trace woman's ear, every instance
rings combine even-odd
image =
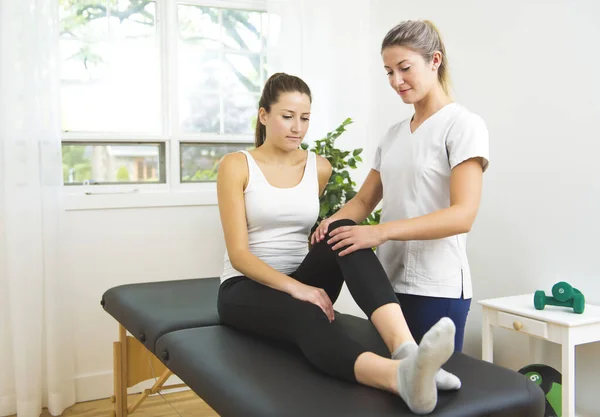
[[[442,63],[443,57],[440,51],[435,51],[432,57],[432,68],[433,70],[437,70],[440,66]]]
[[[258,113],[259,122],[266,126],[267,122],[268,114],[264,108],[262,106],[259,110],[259,115]]]

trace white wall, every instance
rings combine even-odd
[[[600,3],[593,1],[548,1],[526,2],[515,0],[484,2],[463,0],[416,2],[381,0],[374,3],[373,34],[379,43],[387,31],[403,19],[430,19],[438,26],[446,43],[456,100],[485,118],[491,135],[491,165],[485,176],[482,206],[469,239],[469,253],[474,281],[475,298],[468,323],[465,351],[479,357],[481,353],[481,309],[476,300],[526,293],[542,289],[549,293],[554,283],[563,279],[583,291],[589,303],[600,304],[600,284],[597,262],[600,203],[600,181],[596,158],[600,151],[600,136],[597,129],[597,118],[600,113],[599,49],[600,41]],[[577,407],[593,415],[600,415],[600,407],[595,396],[598,392],[600,367],[592,362],[600,353],[600,344],[577,347]],[[409,114],[411,109],[402,103],[388,85],[381,68],[372,83],[374,99],[380,103],[373,107],[373,127],[379,131]],[[495,358],[498,363],[516,370],[531,362],[527,337],[499,331],[496,335]],[[542,346],[542,360],[560,370],[560,349],[549,343]]]
[[[103,310],[99,303],[103,292],[114,286],[129,283],[219,276],[222,265],[224,246],[217,207],[212,206],[74,211],[67,212],[62,251],[62,267],[71,286],[71,293],[65,295],[67,300],[72,300],[73,337],[75,345],[75,361],[77,380],[77,402],[112,396],[112,342],[118,339],[117,322]]]
[[[491,166],[485,177],[482,207],[468,242],[474,280],[475,299],[468,324],[465,352],[480,356],[480,310],[476,300],[551,288],[557,280],[567,280],[584,292],[590,303],[600,304],[600,285],[595,264],[599,223],[593,214],[600,212],[600,176],[595,172],[594,159],[600,148],[593,117],[600,113],[600,83],[596,74],[600,61],[596,54],[600,31],[594,19],[600,15],[600,6],[591,0],[524,3],[514,0],[493,3],[462,0],[418,2],[378,0],[369,2],[371,9],[345,9],[357,22],[357,28],[370,28],[370,37],[357,29],[349,40],[343,33],[319,29],[321,35],[333,36],[340,44],[328,61],[322,54],[322,81],[317,76],[319,54],[305,50],[306,59],[313,59],[305,69],[315,96],[312,139],[319,138],[331,122],[351,115],[357,122],[340,145],[350,148],[365,146],[366,161],[356,180],[363,179],[378,140],[389,125],[411,114],[389,87],[379,57],[379,44],[386,31],[401,19],[428,18],[436,22],[446,40],[457,101],[485,117],[491,134]],[[215,276],[220,272],[224,247],[217,208],[213,206],[190,207],[80,211],[67,211],[62,258],[63,269],[72,286],[67,298],[73,300],[73,332],[75,341],[78,402],[112,394],[112,342],[117,336],[115,322],[98,304],[104,290],[123,283]],[[600,410],[593,396],[600,370],[591,360],[600,353],[600,347],[591,345],[577,348],[577,404],[597,416]],[[516,369],[530,362],[527,338],[498,332],[495,356],[499,364]],[[554,367],[560,367],[560,356],[556,346],[545,345],[543,358]],[[345,291],[336,308],[362,315]],[[360,65],[358,72],[367,74],[366,80],[354,77],[353,65]],[[317,100],[324,100],[330,108],[319,120],[317,110],[326,107]],[[324,91],[341,91],[345,93],[326,96]]]

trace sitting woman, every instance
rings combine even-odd
[[[310,363],[323,372],[342,379],[389,391],[401,397],[413,412],[423,414],[431,412],[437,404],[437,389],[459,389],[461,380],[440,368],[454,352],[455,325],[449,318],[442,318],[426,334],[417,348],[409,330],[398,301],[384,270],[372,250],[363,249],[342,257],[323,240],[308,250],[309,233],[319,214],[319,197],[329,180],[332,169],[328,161],[312,152],[299,149],[308,128],[311,106],[311,91],[299,77],[278,73],[268,78],[259,103],[255,150],[227,154],[220,163],[217,183],[219,208],[227,250],[218,299],[218,309],[222,322],[226,325],[265,336],[286,340],[298,346]],[[390,351],[390,357],[383,357],[368,351],[336,326],[333,306],[340,292],[345,281],[354,299],[376,328]],[[355,224],[350,220],[339,220],[329,225],[330,232],[343,225]]]

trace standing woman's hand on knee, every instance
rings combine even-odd
[[[356,226],[342,226],[337,228],[330,233],[331,238],[326,242],[335,250],[346,247],[347,248],[339,253],[339,256],[343,256],[360,249],[373,248],[378,246],[385,242],[386,238],[385,238],[382,225],[358,225]]]
[[[329,218],[322,220],[313,234],[311,238],[311,244],[313,245],[319,242],[324,239],[328,232],[329,227],[330,225],[334,220],[330,218]]]
[[[321,288],[311,286],[298,282],[290,293],[291,296],[296,299],[314,304],[321,308],[326,315],[329,321],[332,322],[335,318],[332,302],[326,292]]]

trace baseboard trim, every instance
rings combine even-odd
[[[76,403],[109,398],[114,395],[114,379],[112,370],[111,371],[80,375],[75,378],[76,392]],[[141,393],[143,390],[151,388],[156,380],[146,380],[128,389],[128,394],[132,394]],[[167,381],[165,385],[178,384],[183,383],[179,377],[173,375]],[[162,391],[165,393],[184,391],[190,388],[181,388]]]

